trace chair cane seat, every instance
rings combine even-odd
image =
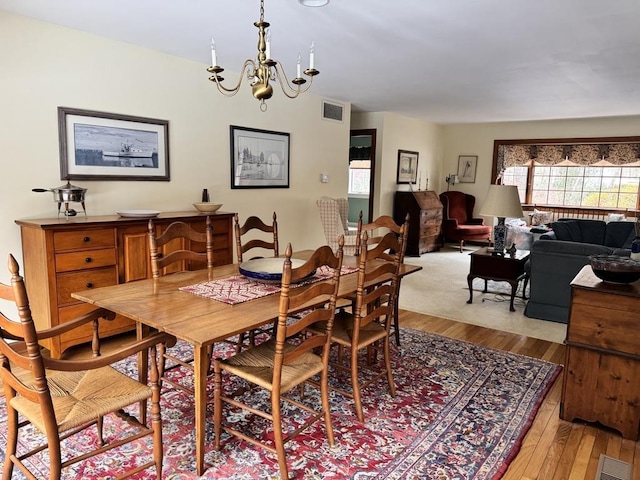
[[[56,415],[59,432],[64,432],[85,424],[107,414],[151,397],[151,388],[107,366],[95,370],[72,372],[57,372],[47,378]],[[22,396],[17,396],[10,400],[11,406],[24,416],[30,419],[32,424],[42,432],[46,431],[40,403],[32,401]]]
[[[273,389],[273,379],[274,357],[276,344],[275,340],[269,340],[252,348],[244,350],[229,358],[221,361],[228,372],[260,386],[270,391]],[[281,391],[286,392],[300,384],[301,380],[310,378],[323,370],[322,357],[309,352],[305,353],[293,360],[282,368]],[[284,344],[284,354],[295,349],[295,345]]]
[[[345,346],[351,346],[353,340],[354,324],[354,316],[347,312],[341,311],[336,314],[332,334],[332,341]],[[380,324],[375,322],[371,322],[360,329],[357,349],[360,349],[377,341],[385,338],[387,334],[385,327]],[[322,324],[318,324],[317,327],[309,329],[314,331]]]

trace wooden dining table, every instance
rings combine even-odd
[[[72,293],[73,298],[107,309],[137,322],[138,336],[142,335],[144,325],[168,333],[183,341],[190,343],[194,348],[194,407],[196,450],[196,471],[200,477],[204,472],[205,436],[207,396],[206,387],[210,362],[208,347],[238,334],[249,331],[272,322],[278,317],[279,295],[273,294],[233,305],[183,291],[179,288],[239,274],[239,264],[229,264],[208,269],[175,273],[158,278],[137,281]],[[356,290],[357,274],[353,273],[340,276],[339,298],[352,297]],[[401,277],[419,270],[419,266],[402,264]],[[307,260],[314,250],[305,250],[293,253],[293,258]],[[343,265],[356,267],[356,256],[344,256]],[[140,370],[147,371],[141,364]]]

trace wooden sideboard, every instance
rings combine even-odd
[[[410,215],[406,254],[412,256],[418,256],[424,253],[439,250],[442,244],[441,232],[442,226],[443,206],[436,192],[424,190],[425,191],[409,192],[399,191],[395,192],[393,220],[399,224],[403,224],[407,213]]]
[[[566,343],[565,365],[560,412],[560,418],[569,421],[579,419],[590,422],[598,422],[619,431],[625,439],[637,440],[640,426],[640,322],[640,282],[629,284],[614,284],[603,282],[593,274],[591,267],[587,264],[571,282],[572,296]]]
[[[35,219],[15,220],[21,230],[23,257],[23,271],[33,317],[37,328],[41,329],[53,327],[87,312],[95,307],[72,299],[71,293],[87,289],[151,278],[149,243],[147,234],[149,218],[133,218],[111,215],[106,216]],[[214,233],[215,261],[217,265],[233,263],[233,213],[210,213]],[[91,340],[92,332],[91,325],[84,330],[77,329],[73,332],[46,341],[43,346],[49,349],[53,357],[59,358],[67,348]],[[172,221],[183,221],[204,232],[207,215],[196,212],[178,212],[174,213],[163,213],[152,219],[159,234]],[[134,321],[117,316],[113,322],[103,322],[100,327],[101,338],[134,329]],[[204,251],[205,245],[176,245],[168,248],[191,248]]]

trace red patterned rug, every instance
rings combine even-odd
[[[363,396],[365,423],[357,422],[350,400],[332,391],[331,403],[336,446],[331,449],[326,443],[322,421],[286,445],[290,472],[303,479],[398,479],[402,478],[441,479],[500,479],[517,453],[542,401],[561,370],[560,365],[405,328],[401,332],[401,348],[393,348],[393,361],[397,395],[392,399],[384,382],[369,390]],[[193,458],[194,453],[193,406],[189,395],[165,385],[163,395],[164,445],[164,478],[176,480],[201,478],[238,480],[242,479],[279,478],[276,456],[242,442],[231,440],[219,453],[210,448],[205,457],[207,470],[202,477],[196,477]],[[139,444],[98,461],[86,462],[65,476],[70,479],[108,479],[141,460],[149,449],[142,439]],[[0,450],[6,443],[6,413],[2,401],[0,407]],[[233,415],[232,419],[240,429],[252,431],[257,422],[248,423],[246,415]],[[67,444],[67,448],[78,450],[96,441],[94,435],[88,434],[83,440]],[[38,478],[46,478],[47,458],[34,462]],[[119,365],[125,371],[135,375],[135,361],[131,360]],[[295,424],[302,418],[298,411],[290,410],[284,414]],[[207,430],[207,446],[212,447],[213,431],[210,415]],[[105,421],[105,435],[118,435],[111,421]],[[156,478],[152,468],[134,478],[145,479]],[[39,441],[39,434],[31,432],[28,443]],[[307,396],[319,402],[312,389],[307,389]],[[343,383],[349,379],[332,377],[332,381]],[[231,347],[221,343],[221,354]],[[24,478],[15,470],[13,478]],[[181,381],[190,382],[190,377],[182,376]]]

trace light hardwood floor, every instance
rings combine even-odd
[[[502,480],[595,480],[600,453],[633,464],[632,480],[640,480],[640,442],[622,439],[619,433],[587,424],[566,422],[559,418],[562,378],[561,373],[542,404],[534,421],[523,442],[521,449],[504,476]],[[400,310],[400,325],[486,346],[562,364],[564,360],[564,345],[431,316],[423,314]],[[65,353],[65,357],[86,356],[81,348],[71,348]],[[108,349],[111,342],[118,343],[123,340],[116,337],[104,341],[103,348]]]
[[[566,422],[559,418],[562,378],[561,373],[542,404],[532,426],[524,440],[520,452],[511,464],[502,480],[595,480],[600,453],[633,464],[632,479],[636,480],[640,479],[640,442],[622,439],[619,433],[588,424]],[[412,312],[400,310],[400,319],[401,325],[502,350],[542,359],[560,364],[564,364],[564,345],[457,322]]]

